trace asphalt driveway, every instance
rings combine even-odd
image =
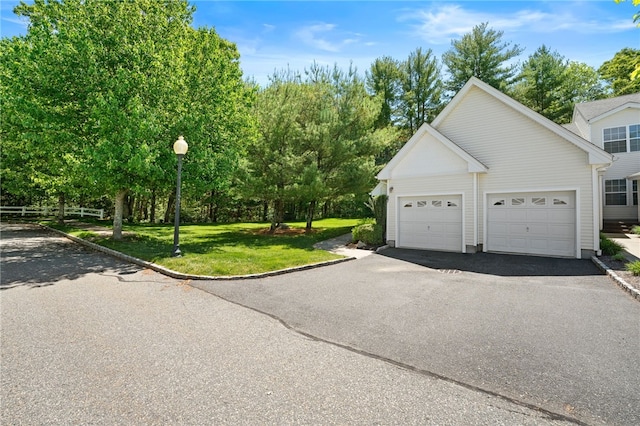
[[[589,261],[485,254],[466,255],[407,250],[389,249],[382,254],[323,268],[263,279],[242,281],[193,281],[191,285],[279,319],[290,328],[373,357],[385,359],[428,375],[432,375],[593,424],[640,424],[640,370],[637,365],[640,352],[640,304],[618,288]]]

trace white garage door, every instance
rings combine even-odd
[[[399,236],[398,247],[453,251],[460,252],[462,247],[462,204],[460,195],[454,196],[406,197],[399,197]]]
[[[576,221],[575,192],[560,192],[497,194],[489,194],[488,199],[488,209],[487,250],[501,252],[556,256],[567,256],[574,257],[576,252]]]

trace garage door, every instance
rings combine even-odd
[[[399,236],[398,247],[453,251],[461,252],[462,244],[462,210],[461,195],[455,196],[408,197],[399,197]]]
[[[490,194],[488,198],[488,208],[487,249],[491,251],[554,256],[566,256],[575,257],[576,249],[576,222],[575,192],[545,192],[536,193]]]

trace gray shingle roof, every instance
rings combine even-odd
[[[627,103],[632,102],[640,103],[640,93],[634,93],[636,94],[625,95],[617,97],[594,101],[577,104],[575,107],[577,112],[587,121],[599,116],[607,112],[617,108]]]

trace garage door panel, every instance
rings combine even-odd
[[[558,192],[509,194],[496,194],[488,196],[487,223],[487,250],[493,251],[556,256],[575,256],[576,248],[576,227],[575,192]]]
[[[461,196],[430,196],[428,197],[400,197],[400,202],[398,242],[399,247],[430,249],[437,250],[461,251],[462,237],[462,219]]]

